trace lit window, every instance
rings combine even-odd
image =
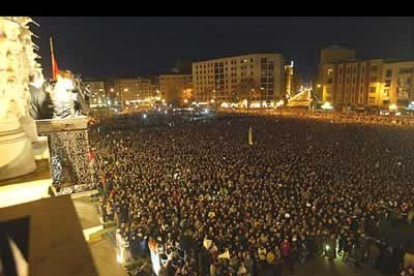
[[[328,75],[331,75],[333,73],[333,69],[328,69],[327,72]]]

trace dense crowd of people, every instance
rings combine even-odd
[[[413,130],[402,128],[342,124],[290,118],[237,116],[180,124],[168,122],[152,127],[128,127],[113,121],[91,133],[90,138],[95,149],[100,178],[99,188],[103,195],[102,208],[106,220],[115,220],[132,258],[148,254],[148,241],[156,242],[160,246],[161,258],[167,260],[160,273],[170,276],[205,275],[213,276],[258,275],[281,275],[282,268],[294,273],[296,264],[305,262],[318,254],[323,254],[331,260],[339,256],[346,261],[352,260],[358,268],[363,262],[375,266],[387,275],[413,275],[413,251],[412,236],[414,185]],[[249,126],[253,129],[254,145],[250,147],[247,141]]]

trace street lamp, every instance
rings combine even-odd
[[[264,87],[260,87],[260,107],[263,108],[264,100],[263,99],[263,95]]]
[[[389,106],[389,110],[392,111],[397,111],[398,108],[396,104],[392,104]]]
[[[324,103],[321,107],[323,110],[330,110],[334,108],[332,106],[328,101]]]
[[[328,117],[327,112],[328,110],[332,110],[333,108],[331,104],[330,104],[328,101],[324,103],[321,107],[325,112],[325,117]]]

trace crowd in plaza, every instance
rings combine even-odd
[[[358,267],[368,265],[374,266],[386,275],[413,275],[414,255],[412,237],[414,185],[414,130],[385,126],[368,126],[353,124],[334,124],[312,120],[284,119],[273,117],[239,117],[233,119],[226,117],[215,120],[178,124],[168,123],[151,128],[139,127],[125,128],[114,120],[90,135],[96,155],[100,179],[99,188],[103,195],[102,208],[106,220],[115,220],[131,259],[149,254],[148,242],[157,243],[162,259],[168,260],[159,274],[170,276],[234,276],[281,275],[282,268],[294,273],[297,264],[306,262],[321,253],[329,259],[340,258]],[[253,128],[254,146],[248,144],[248,127]],[[389,235],[405,228],[407,234]]]

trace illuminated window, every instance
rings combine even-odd
[[[391,81],[392,80],[386,80],[385,83],[384,87],[385,86],[386,87],[390,87]]]
[[[328,69],[327,74],[330,75],[333,73],[333,69]]]
[[[411,74],[413,70],[411,69],[413,68],[402,68],[399,70],[399,74]]]

